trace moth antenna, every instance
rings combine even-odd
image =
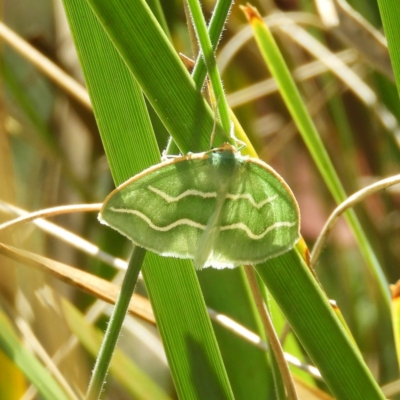
[[[212,132],[210,138],[210,149],[213,149],[213,145],[215,136],[216,127],[218,115],[218,106],[219,100],[218,98],[215,102],[214,96],[211,100],[214,116],[214,120]],[[211,90],[210,93],[211,95]]]
[[[210,138],[210,149],[213,149],[213,145],[215,134],[215,132],[217,120],[216,116],[215,116],[213,124],[213,127],[212,132]]]

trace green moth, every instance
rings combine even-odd
[[[243,156],[231,145],[226,143],[221,147],[204,153],[192,154],[171,159],[149,168],[128,180],[112,192],[105,200],[99,215],[99,220],[131,239],[134,244],[164,256],[194,259],[195,268],[200,269],[211,266],[217,268],[231,268],[245,264],[256,264],[285,253],[294,247],[299,238],[299,209],[292,192],[285,182],[270,166],[258,159]]]

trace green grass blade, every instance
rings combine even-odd
[[[137,81],[152,106],[180,149],[185,153],[189,151],[196,152],[208,149],[209,138],[213,128],[214,119],[209,108],[200,93],[196,89],[192,79],[144,1],[136,1],[126,7],[124,0],[116,0],[109,2],[105,2],[97,0],[87,0],[90,4],[118,51]]]
[[[298,90],[274,39],[270,31],[256,10],[249,5],[245,11],[254,31],[255,38],[260,51],[272,74],[276,80],[285,103],[289,110],[310,153],[330,191],[336,202],[341,202],[347,197],[342,185],[313,122],[307,110]],[[390,296],[387,282],[377,258],[366,237],[354,212],[351,211],[346,214],[346,218],[359,244],[360,249],[367,263],[381,290],[383,299],[388,310],[390,309]]]
[[[70,398],[62,389],[46,369],[26,348],[20,341],[5,314],[0,309],[0,347],[4,352],[21,370],[27,378],[32,382],[44,399],[53,400],[67,400]]]
[[[274,394],[274,388],[272,382],[272,377],[268,361],[268,356],[216,324],[214,327],[227,370],[236,399],[259,399],[268,398]],[[222,313],[230,316],[242,324],[263,335],[261,326],[243,270],[239,269],[228,271],[218,271],[209,269],[199,273],[199,279],[208,305]],[[219,0],[216,5],[209,27],[209,33],[212,44],[215,48],[231,5],[231,1]],[[198,59],[192,75],[197,87],[201,89],[206,73],[206,68],[201,54]]]
[[[214,325],[214,328],[232,387],[236,399],[260,399],[269,398],[275,394],[267,355],[218,325]],[[223,314],[228,315],[253,331],[258,333],[262,336],[263,332],[243,270],[239,269],[218,271],[211,269],[204,270],[198,276],[207,305]],[[217,44],[232,3],[230,0],[218,0],[210,22],[209,31],[210,38],[214,49]],[[193,70],[192,76],[197,88],[202,88],[207,71],[202,56],[200,55]]]
[[[395,76],[396,84],[399,92],[400,84],[400,47],[399,43],[400,33],[400,4],[398,1],[386,0],[378,0],[378,3],[383,25],[388,43],[389,52]]]
[[[237,400],[274,398],[274,387],[267,353],[264,352],[217,324],[214,324],[214,328],[232,387]],[[257,313],[250,289],[245,277],[244,268],[238,268],[231,270],[217,270],[209,268],[198,274],[199,279],[207,305],[214,310],[229,317],[256,333],[265,340],[265,338],[260,319]]]
[[[140,271],[144,257],[146,252],[143,248],[135,247],[128,265],[128,268],[123,281],[120,292],[116,301],[114,310],[110,319],[92,374],[86,396],[87,400],[95,400],[100,397],[103,386],[108,370],[118,339],[128,308]]]
[[[211,18],[208,30],[213,49],[216,50],[217,45],[222,33],[225,22],[229,14],[230,9],[232,4],[232,0],[218,0],[215,7],[213,14]],[[192,72],[192,77],[198,89],[202,89],[207,72],[207,70],[201,54],[197,58],[195,66]]]
[[[159,161],[159,153],[144,106],[143,99],[134,80],[140,84],[150,102],[182,150],[200,150],[208,147],[209,136],[213,125],[213,118],[201,95],[196,91],[192,81],[144,2],[140,1],[131,3],[128,11],[123,1],[103,2],[91,2],[99,18],[94,17],[90,8],[81,1],[65,0],[65,4],[95,111],[106,152],[117,184],[147,167]],[[146,255],[143,272],[154,309],[179,397],[187,399],[232,398],[232,393],[191,262],[162,258],[150,253]],[[103,23],[109,36],[100,28],[99,20]],[[118,54],[109,40],[110,36],[120,54]]]
[[[334,313],[331,306],[306,265],[300,256],[293,250],[280,257],[255,267],[289,322],[296,335],[317,367],[332,392],[337,399],[384,399],[383,395],[361,357],[361,356]]]
[[[142,92],[120,58],[113,45],[98,23],[89,7],[84,2],[73,0],[66,0],[64,4],[70,24],[87,83],[89,93],[91,97],[94,111],[114,180],[117,185],[143,169],[159,161],[159,154],[144,101]],[[140,143],[141,151],[136,151],[137,143]],[[104,139],[104,135],[111,138],[108,140]]]
[[[215,359],[219,354],[219,349],[215,349],[214,336],[207,330],[212,329],[209,319],[200,318],[203,312],[204,303],[199,301],[200,287],[192,265],[185,260],[163,259],[150,252],[147,255],[143,271],[156,318],[158,328],[162,337],[167,354],[173,353],[173,359],[169,358],[169,362],[177,390],[181,398],[188,399],[225,399],[234,398],[230,388],[228,388],[224,377],[225,371],[222,363],[217,363]],[[166,269],[171,279],[166,279],[165,274]],[[168,315],[168,319],[162,316],[163,312]],[[171,340],[172,336],[176,340]],[[179,375],[180,379],[176,379]]]
[[[126,390],[129,393],[136,399],[147,400],[157,399],[160,400],[166,400],[170,399],[160,387],[126,356],[117,348],[110,366],[110,371]],[[95,358],[99,350],[103,335],[98,328],[92,326],[79,311],[79,310],[66,300],[63,300],[62,305],[67,321],[73,333],[78,337],[80,342],[88,351]]]
[[[161,5],[160,0],[149,0],[145,2],[147,3],[147,4],[150,8],[153,14],[164,32],[168,37],[170,40],[170,33],[169,31],[167,22]]]
[[[230,124],[229,110],[222,83],[217,66],[213,48],[207,29],[203,14],[198,0],[188,0],[188,3],[201,51],[208,73],[210,79],[217,105],[222,126],[227,134],[229,134],[231,122]]]

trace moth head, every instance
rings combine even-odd
[[[231,144],[227,142],[224,142],[220,147],[212,149],[212,152],[215,153],[220,153],[228,151],[228,152],[235,153],[237,152],[237,149]]]

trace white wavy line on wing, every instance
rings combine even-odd
[[[225,230],[236,229],[240,229],[245,231],[248,236],[252,239],[257,240],[261,239],[268,234],[271,230],[276,229],[282,227],[291,227],[296,225],[296,222],[277,222],[267,228],[265,231],[258,235],[253,233],[247,225],[241,222],[240,223],[230,224],[232,225],[221,226],[220,229],[221,231]]]
[[[156,188],[152,186],[148,186],[148,189],[157,194],[169,203],[176,202],[187,196],[198,196],[204,198],[213,198],[217,197],[217,192],[204,192],[193,189],[189,189],[182,193],[177,196],[171,196],[161,190]],[[278,195],[271,196],[258,203],[257,204],[252,195],[247,193],[243,194],[232,194],[228,193],[226,197],[232,200],[247,199],[251,205],[258,209],[262,207],[266,204],[276,199]]]
[[[121,209],[113,207],[110,207],[110,210],[120,213],[125,213],[132,214],[136,215],[142,219],[153,229],[159,231],[168,231],[172,229],[177,226],[183,225],[187,225],[204,230],[205,229],[205,225],[198,223],[186,218],[178,220],[164,227],[161,227],[154,224],[149,217],[142,213],[136,210],[125,209]]]
[[[251,194],[245,193],[247,194],[241,194],[237,195],[231,194],[227,194],[227,198],[232,199],[230,200],[247,199],[250,203],[250,204],[254,206],[255,208],[259,209],[265,205],[266,204],[275,200],[278,196],[279,195],[276,195],[269,197],[265,199],[259,203],[256,203],[256,202]]]
[[[206,226],[186,218],[178,220],[164,227],[157,226],[144,214],[136,210],[125,209],[121,209],[113,207],[109,207],[111,211],[136,215],[140,218],[144,220],[152,229],[159,231],[165,232],[170,230],[177,226],[186,225],[204,230]],[[254,234],[246,224],[242,222],[219,227],[221,231],[225,230],[238,229],[244,230],[248,236],[252,239],[257,240],[261,239],[268,234],[271,230],[276,229],[280,227],[291,227],[296,225],[296,222],[277,222],[267,228],[265,231],[258,235]]]
[[[179,195],[175,197],[169,195],[161,190],[156,188],[152,186],[148,186],[148,189],[157,194],[164,199],[169,203],[176,202],[180,200],[185,197],[193,195],[194,196],[198,196],[204,198],[210,198],[217,197],[217,193],[215,192],[204,192],[192,189],[187,190]]]

